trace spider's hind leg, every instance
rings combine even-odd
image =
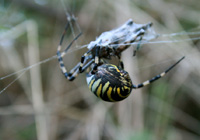
[[[166,73],[167,73],[173,68],[186,57],[183,57],[176,62],[176,63],[171,66],[166,70],[160,74],[158,75],[157,75],[151,79],[144,82],[140,84],[136,85],[132,85],[132,88],[137,89],[137,88],[141,88],[148,85],[153,82],[161,78],[162,77],[164,77]]]

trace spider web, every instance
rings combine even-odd
[[[0,95],[2,93],[9,87],[18,80],[21,76],[34,67],[35,67],[42,64],[46,63],[55,59],[57,59],[57,56],[55,55],[40,61],[34,64],[24,68],[20,70],[7,75],[2,77],[0,77],[0,80],[4,80],[12,76],[19,74],[19,75],[4,88],[0,91]],[[149,37],[151,38],[151,40],[145,41],[140,41],[139,44],[143,45],[146,44],[153,44],[176,43],[189,42],[193,41],[200,40],[200,37],[196,37],[183,39],[172,39],[168,40],[154,41],[150,41],[154,38]],[[200,32],[187,32],[183,31],[181,32],[166,34],[157,34],[158,36],[158,38],[163,37],[171,37],[171,38],[179,36],[199,35],[200,35]],[[88,45],[88,44],[80,46],[77,45],[77,43],[76,43],[76,47],[69,49],[69,51],[65,54],[72,53],[79,50],[87,47]],[[127,45],[136,46],[138,45],[138,42],[132,42],[134,43],[124,44],[117,44],[120,45]],[[8,35],[12,34],[14,33],[11,31],[7,36],[6,34],[1,36],[0,39],[3,40],[8,37]],[[75,38],[75,36],[74,30],[71,23],[70,26],[73,35]],[[80,28],[77,22],[76,23],[79,31],[81,32]],[[174,59],[170,59],[170,60],[164,62],[168,62]],[[69,14],[65,14],[68,16],[69,16]],[[153,65],[148,66],[149,67]],[[17,26],[16,28],[18,28]],[[66,10],[65,11],[66,13]]]
[[[176,43],[189,42],[193,41],[200,40],[200,36],[199,38],[200,32],[196,31],[199,30],[199,26],[198,28],[194,28],[191,30],[197,30],[195,31],[183,31],[174,33],[164,34],[156,34],[158,35],[158,39],[161,38],[165,38],[169,39],[170,37],[170,40],[168,40],[152,41],[154,39],[152,38],[146,41],[142,40],[139,44],[143,45],[146,44],[163,44]],[[53,60],[57,58],[55,54],[54,56],[50,56],[50,57],[40,61],[34,64],[17,71],[9,74],[2,77],[0,77],[0,81],[4,80],[15,75],[20,74],[10,82],[7,86],[0,90],[0,94],[2,93],[28,71],[34,67],[48,62]],[[71,16],[70,14],[71,14],[67,7],[63,0],[61,0],[62,6],[63,11],[66,13],[66,20],[70,21]],[[76,47],[70,49],[66,54],[71,53],[87,47],[88,45],[89,44],[79,46],[76,40],[75,43]],[[8,36],[11,36],[10,40],[11,39],[15,38],[15,34],[14,36],[10,35],[14,32],[12,31],[8,31],[8,35],[6,33],[1,35],[0,38],[2,40],[6,39],[4,38],[9,38]],[[74,38],[75,38],[76,34],[72,24],[73,23],[69,22],[70,24],[70,29],[72,33]],[[78,23],[79,22],[75,22],[75,25],[79,33],[81,32],[81,29]],[[179,36],[185,36],[186,38],[184,39],[174,39],[172,38],[176,37]],[[130,43],[133,47],[137,46],[138,44],[138,42]],[[75,7],[75,6],[71,8],[71,11],[74,11]],[[188,36],[196,36],[198,37],[193,37],[187,38]],[[170,59],[167,61],[163,61],[166,62],[173,60],[174,59]],[[120,45],[126,45],[124,44],[117,44]],[[149,67],[153,65],[148,66]],[[16,29],[18,28],[17,26]],[[98,26],[97,29],[98,31]],[[73,5],[75,5],[74,3]],[[16,32],[18,32],[17,30]],[[15,31],[15,28],[14,29]]]

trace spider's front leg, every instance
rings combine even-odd
[[[62,72],[65,76],[67,79],[71,81],[75,79],[75,78],[78,74],[77,68],[79,68],[80,64],[79,62],[68,74],[66,67],[65,69],[65,66],[63,60],[64,55],[65,55],[75,41],[79,38],[82,33],[79,33],[71,42],[63,52],[61,52],[62,45],[64,38],[65,35],[68,28],[69,28],[70,22],[70,20],[66,25],[63,33],[61,37],[59,45],[57,49],[57,56],[60,66],[60,68]]]
[[[81,66],[81,62],[78,63],[75,67],[70,70],[70,72],[67,72],[67,70],[65,66],[63,61],[63,57],[61,56],[60,52],[57,52],[58,58],[58,62],[59,60],[61,70],[64,75],[69,81],[73,81],[78,75],[80,73],[84,72],[94,61],[94,59],[90,60],[87,64],[86,62],[89,58],[88,56],[85,60],[84,66],[83,64],[82,68],[82,71],[80,72],[79,70]]]
[[[83,67],[86,62],[89,58],[91,56],[89,56],[92,49],[88,50],[81,58],[80,67],[79,66],[79,71],[81,74],[84,70]]]
[[[95,56],[90,58],[91,59],[95,60],[94,61],[94,66],[92,68],[91,73],[94,74],[97,70],[97,68],[100,62],[99,57],[100,46],[94,46],[95,48],[92,48],[85,53],[81,58],[81,64],[80,62],[79,72],[81,73],[86,69],[83,69],[83,67],[89,57],[89,55],[92,50],[93,49],[95,49]]]
[[[95,61],[93,59],[91,60],[82,67],[82,71],[81,72],[79,71],[80,65],[82,63],[79,62],[67,75],[67,77],[65,76],[69,81],[71,81],[75,79],[78,75],[78,74],[84,72],[90,65],[91,67],[91,64]]]
[[[70,72],[68,73],[63,61],[63,56],[59,50],[58,49],[57,54],[58,59],[60,66],[60,68],[65,77],[70,81],[74,80],[75,78],[72,77],[76,77],[71,73]],[[70,71],[77,71],[75,70],[79,67],[80,63],[79,63]]]

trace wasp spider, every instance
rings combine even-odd
[[[77,40],[81,34],[81,33],[77,36],[74,39],[67,47],[62,53],[61,48],[65,33],[69,26],[69,22],[66,26],[61,38],[60,43],[57,50],[57,55],[61,70],[65,77],[70,81],[74,80],[78,75],[78,74],[83,72],[90,67],[92,69],[87,73],[86,77],[88,86],[91,91],[98,97],[105,101],[113,102],[122,100],[128,97],[132,90],[143,87],[157,80],[162,77],[173,68],[181,61],[186,57],[183,57],[170,67],[162,73],[157,75],[151,79],[144,82],[140,84],[136,85],[133,84],[128,73],[124,69],[123,63],[121,60],[121,53],[126,49],[134,42],[138,42],[142,40],[148,40],[152,39],[152,36],[156,37],[156,34],[151,30],[152,23],[142,24],[138,24],[134,23],[132,19],[129,19],[128,21],[119,27],[110,31],[105,32],[100,35],[96,40],[89,43],[88,47],[88,51],[81,56],[81,61],[73,68],[68,72],[65,66],[63,61],[63,57],[71,46],[75,40]],[[111,64],[105,63],[104,59],[111,59],[112,56],[116,56],[119,60],[119,66]],[[75,21],[75,17],[73,20]]]

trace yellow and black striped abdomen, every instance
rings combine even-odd
[[[132,88],[132,82],[129,76],[128,72],[125,71],[114,65],[110,64],[104,64],[100,66],[99,65],[97,72],[94,74],[88,73],[87,76],[87,81],[89,89],[98,97],[105,101],[113,102],[118,101],[120,101],[128,97],[131,92]]]

